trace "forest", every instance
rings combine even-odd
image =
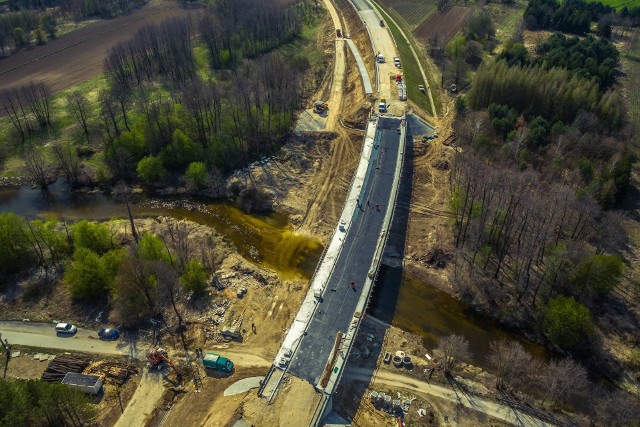
[[[193,191],[200,193],[215,186],[218,176],[275,150],[290,131],[295,111],[301,107],[315,83],[304,76],[311,65],[304,55],[284,57],[276,48],[300,37],[303,27],[314,24],[317,8],[302,0],[283,6],[275,1],[265,8],[259,0],[219,1],[202,12],[198,20],[172,19],[157,25],[143,27],[130,39],[114,46],[108,53],[104,65],[107,83],[95,101],[76,90],[67,95],[64,117],[52,113],[50,91],[45,83],[35,82],[0,92],[0,106],[9,119],[15,148],[37,145],[56,132],[61,121],[74,121],[83,138],[76,144],[54,143],[50,148],[26,152],[26,170],[32,182],[44,189],[55,177],[55,171],[61,171],[73,189],[90,183],[81,171],[84,157],[101,151],[108,170],[101,178],[103,182],[113,184],[123,179],[129,182],[139,182],[151,189],[184,180]],[[206,61],[197,63],[194,51],[204,46]],[[243,22],[243,26],[223,23]],[[209,195],[219,195],[217,189]]]
[[[640,26],[640,7],[629,9],[625,6],[619,13],[612,7],[596,1],[576,0],[566,0],[562,1],[552,0],[530,0],[524,14],[524,22],[526,27],[531,30],[544,29],[549,29],[581,35],[585,35],[591,31],[591,23],[595,21],[598,25],[598,34],[604,37],[610,37],[612,24],[627,26]]]
[[[463,299],[489,313],[507,325],[522,330],[560,352],[572,355],[611,379],[619,378],[620,370],[606,350],[598,345],[597,333],[607,302],[617,300],[627,265],[619,254],[628,246],[629,232],[625,227],[625,213],[620,209],[629,198],[632,167],[636,160],[637,128],[627,117],[626,106],[617,81],[619,52],[606,36],[590,35],[578,39],[556,31],[532,48],[525,48],[521,32],[516,32],[495,57],[480,63],[467,94],[456,101],[455,135],[462,149],[453,162],[450,182],[452,195],[450,206],[454,213],[454,273]],[[599,16],[600,7],[586,6],[584,12],[589,24]],[[540,1],[532,0],[525,14],[525,20]],[[581,33],[563,27],[566,32]],[[489,307],[501,307],[497,313]],[[540,27],[562,29],[553,25]]]
[[[90,422],[95,414],[89,399],[80,391],[59,383],[51,383],[35,380],[14,379],[7,381],[0,381],[0,404],[0,426],[24,427],[83,426]]]

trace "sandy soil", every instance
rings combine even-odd
[[[140,382],[133,396],[124,411],[115,424],[115,427],[143,426],[148,418],[152,413],[165,390],[163,382],[162,374],[156,371],[152,372],[144,368]]]
[[[100,20],[64,35],[42,46],[36,46],[29,50],[22,51],[0,60],[0,88],[10,87],[33,81],[43,81],[49,84],[53,92],[56,93],[100,74],[103,70],[103,62],[109,49],[116,44],[129,38],[144,25],[158,24],[167,19],[194,16],[198,13],[198,9],[183,9],[175,2],[164,0],[153,0],[141,8],[133,11],[129,14],[109,20]]]
[[[35,379],[40,379],[42,374],[46,369],[48,365],[49,361],[42,361],[34,359],[34,354],[20,349],[20,356],[9,360],[9,363],[5,373],[6,360],[3,351],[0,357],[2,360],[0,363],[0,373],[6,378]],[[17,346],[12,351],[18,351]]]

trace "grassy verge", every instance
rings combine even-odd
[[[612,7],[619,11],[620,10],[625,7],[629,9],[636,7],[640,7],[640,0],[586,0],[592,3],[598,2]]]
[[[312,67],[314,67],[324,62],[324,53],[321,47],[318,46],[316,42],[318,32],[324,29],[323,23],[324,21],[321,16],[317,16],[312,25],[303,27],[301,36],[286,44],[277,49],[284,57],[289,58],[296,56],[301,56],[306,57]]]
[[[401,60],[408,93],[408,98],[421,108],[432,116],[436,116],[441,107],[437,92],[432,89],[438,87],[433,79],[428,65],[424,59],[418,58],[421,62],[423,68],[425,72],[435,105],[436,111],[432,111],[431,104],[427,95],[418,90],[418,85],[428,83],[423,81],[418,63],[411,49],[410,45],[402,35],[398,27],[389,18],[389,13],[380,7],[377,3],[373,3],[385,19],[385,22],[395,39]],[[419,57],[421,51],[413,39],[410,31],[406,26],[403,30]],[[395,22],[402,22],[400,17],[395,13],[393,17]]]
[[[628,111],[630,120],[637,123],[640,119],[640,31],[636,30],[632,36],[632,40],[629,44],[629,49],[621,52],[623,69],[626,75],[623,80],[623,84]]]

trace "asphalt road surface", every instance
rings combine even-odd
[[[138,359],[144,359],[148,348],[148,343],[138,343],[133,340],[120,339],[116,341],[103,341],[98,338],[97,331],[93,331],[79,328],[76,334],[70,336],[56,333],[54,323],[19,322],[13,321],[0,321],[0,330],[3,342],[6,338],[10,344],[21,345],[42,348],[58,349],[90,353],[107,354],[129,356]]]
[[[354,217],[350,227],[346,232],[344,244],[318,307],[299,346],[290,363],[288,371],[293,374],[314,384],[319,382],[330,354],[338,331],[348,332],[362,288],[371,265],[391,192],[398,151],[400,118],[382,117],[379,121],[368,171],[361,191],[360,208],[355,210]],[[351,287],[351,281],[355,281],[355,288]]]
[[[392,36],[386,25],[380,26],[380,17],[368,1],[364,0],[351,0],[358,10],[365,24],[369,30],[373,43],[375,51],[381,53],[385,59],[385,63],[378,63],[379,87],[378,85],[379,96],[385,98],[390,104],[398,103],[398,96],[394,77],[400,72],[395,66],[392,59],[399,56],[396,49]],[[392,86],[392,77],[394,82]]]

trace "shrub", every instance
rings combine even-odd
[[[99,223],[94,223],[83,220],[77,223],[72,226],[74,245],[76,249],[81,248],[86,248],[100,255],[106,253],[113,248],[109,229],[106,225]]]
[[[118,266],[122,257],[122,251],[111,251],[102,256],[102,257],[87,248],[78,248],[74,253],[73,260],[68,263],[64,277],[64,281],[67,285],[73,298],[80,299],[99,299],[104,296],[115,277]]]
[[[188,167],[185,173],[184,178],[186,182],[189,187],[194,189],[201,190],[206,186],[208,176],[206,166],[203,162],[192,162]]]
[[[187,264],[184,272],[180,278],[180,282],[185,290],[197,293],[203,292],[206,288],[208,275],[203,266],[195,259],[191,259]]]
[[[569,349],[574,348],[586,338],[590,335],[593,327],[589,309],[572,298],[563,296],[557,296],[549,302],[544,314],[544,326],[545,332],[549,339],[555,344],[561,347]]]
[[[149,156],[140,160],[137,167],[137,172],[138,176],[142,181],[145,185],[152,186],[157,185],[163,177],[165,173],[165,170],[161,161],[159,157]]]

